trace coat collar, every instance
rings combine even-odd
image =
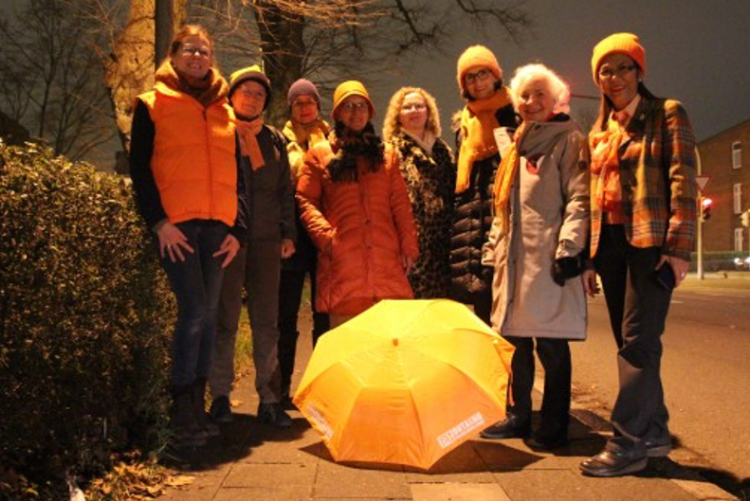
[[[647,123],[651,121],[651,118],[663,108],[663,102],[660,100],[641,95],[641,100],[633,116],[627,125],[626,132],[630,138],[635,139],[643,137],[645,133]]]
[[[531,122],[526,125],[526,128],[521,137],[517,139],[516,144],[518,151],[521,156],[533,156],[546,151],[550,145],[558,141],[561,136],[566,136],[572,132],[579,130],[577,124],[572,120],[566,117],[568,119],[543,122]]]

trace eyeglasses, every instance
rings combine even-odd
[[[317,102],[316,101],[311,99],[312,100],[295,100],[292,104],[293,107],[298,108],[302,108],[312,106],[316,106]]]
[[[411,110],[417,111],[421,111],[425,109],[427,107],[423,104],[419,103],[414,103],[412,104],[406,104],[401,106],[401,111],[404,112],[413,111]]]
[[[265,101],[266,97],[266,93],[263,91],[245,87],[239,87],[236,91],[246,97],[261,101]]]
[[[624,64],[619,66],[615,69],[608,67],[603,67],[599,70],[598,75],[600,80],[607,80],[612,79],[615,75],[620,78],[624,78],[625,76],[636,68],[636,65],[626,65]]]
[[[358,111],[363,111],[368,109],[368,105],[367,102],[358,102],[356,103],[352,102],[348,102],[341,105],[341,109],[349,112]]]
[[[211,53],[209,49],[205,47],[196,47],[188,45],[184,45],[181,50],[182,54],[188,56],[193,55],[197,55],[204,58],[209,58]]]
[[[484,69],[479,70],[479,71],[471,73],[467,73],[465,76],[465,81],[467,85],[474,84],[475,82],[482,81],[486,80],[491,74],[490,70]]]

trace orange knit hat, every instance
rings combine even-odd
[[[645,75],[645,48],[640,44],[639,39],[636,35],[629,33],[616,33],[602,40],[594,47],[591,64],[594,81],[598,85],[599,81],[598,72],[604,58],[610,54],[615,53],[621,53],[626,55],[632,59],[639,67],[642,75]]]
[[[333,100],[332,120],[336,120],[336,114],[339,107],[345,99],[351,96],[361,96],[367,101],[369,110],[369,119],[372,119],[374,115],[374,107],[367,90],[361,82],[354,80],[342,82],[335,90]]]
[[[502,70],[494,54],[487,47],[480,45],[475,45],[466,49],[458,59],[457,68],[457,81],[462,93],[466,92],[464,84],[464,77],[466,73],[470,68],[479,66],[489,68],[498,80],[502,80]]]

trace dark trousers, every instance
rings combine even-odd
[[[569,345],[567,339],[531,338],[513,337],[509,336],[505,338],[516,347],[512,360],[512,396],[515,403],[508,410],[523,421],[531,419],[532,405],[531,394],[533,387],[535,369],[534,346],[536,341],[536,350],[545,372],[544,392],[541,413],[542,417],[540,435],[551,436],[567,433],[570,411],[572,366]]]
[[[278,325],[280,334],[278,344],[278,358],[281,375],[281,388],[282,398],[289,396],[296,355],[296,346],[299,333],[297,328],[298,322],[298,314],[300,309],[305,277],[308,272],[303,270],[281,270],[281,283],[279,291],[279,310]],[[316,276],[314,269],[310,271],[311,294],[310,298],[312,310],[313,329],[312,333],[313,345],[314,347],[319,337],[329,330],[329,319],[326,313],[317,312],[315,308],[316,284]]]
[[[601,240],[595,260],[596,270],[601,278],[613,332],[618,346],[619,392],[612,413],[612,422],[618,444],[627,447],[643,448],[643,439],[665,442],[669,439],[668,416],[660,374],[662,351],[661,337],[663,333],[672,293],[659,284],[655,277],[655,268],[661,256],[660,248],[635,248],[627,242],[622,225],[605,225],[602,229]]]
[[[485,322],[489,326],[491,326],[492,300],[492,293],[491,288],[487,290],[473,295],[471,300],[468,304],[473,307],[474,314]]]
[[[175,225],[184,233],[188,243],[193,249],[193,253],[183,251],[184,261],[172,262],[166,254],[161,260],[161,264],[165,271],[172,289],[175,294],[178,308],[177,320],[172,342],[172,383],[174,387],[179,388],[193,384],[196,378],[206,378],[210,372],[212,349],[215,334],[217,310],[223,274],[222,263],[225,256],[213,257],[228,233],[228,226],[217,221],[191,220]]]
[[[234,360],[237,334],[242,304],[242,286],[246,288],[248,296],[247,306],[252,333],[253,353],[253,360],[256,372],[255,384],[261,403],[277,403],[281,397],[277,349],[279,334],[277,323],[280,273],[281,260],[278,241],[251,241],[247,247],[242,247],[234,260],[226,270],[219,303],[216,336],[214,344],[214,363],[208,380],[213,397],[229,396],[234,378]]]

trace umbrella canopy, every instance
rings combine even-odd
[[[405,464],[427,469],[445,454],[481,430],[505,417],[506,397],[513,346],[495,333],[464,305],[448,300],[384,300],[360,315],[322,336],[319,340],[294,398],[294,403],[323,438],[333,457],[338,461],[350,461]]]

